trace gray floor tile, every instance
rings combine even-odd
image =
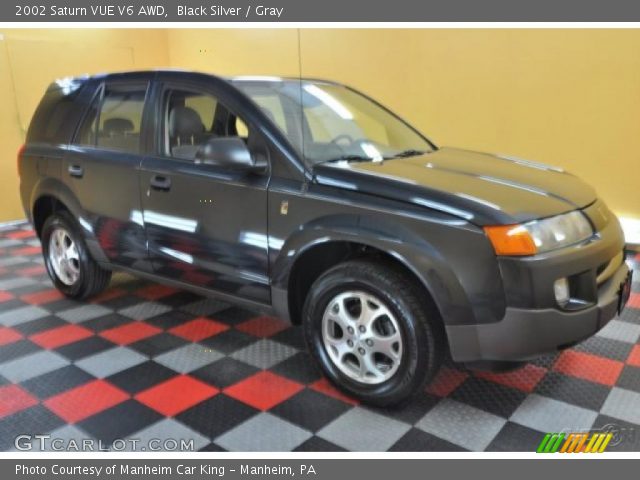
[[[144,320],[167,312],[171,310],[171,308],[158,302],[143,302],[120,310],[119,309],[118,313],[136,320]]]
[[[350,451],[386,451],[404,435],[411,427],[410,425],[373,412],[364,408],[357,407],[346,412],[317,432],[318,436]]]
[[[142,430],[132,434],[128,437],[139,441],[135,444],[135,451],[196,451],[208,444],[210,440],[183,424],[171,418],[166,418]],[[127,451],[133,451],[134,448],[128,448]],[[128,444],[133,447],[133,444]]]
[[[556,432],[579,431],[587,430],[591,427],[597,416],[597,412],[573,405],[536,394],[530,394],[523,402],[513,414],[510,419],[513,422],[544,432]]]
[[[116,347],[82,359],[74,364],[97,378],[105,378],[109,376],[135,366],[148,360],[146,356],[126,347]]]
[[[78,323],[95,318],[106,315],[112,312],[112,310],[104,306],[91,304],[84,305],[59,312],[56,315],[70,323]]]
[[[269,413],[261,413],[215,439],[215,443],[230,451],[270,451],[279,452],[292,450],[312,436],[310,432]]]
[[[17,265],[22,263],[26,263],[30,261],[30,259],[26,257],[20,256],[7,256],[9,257],[0,258],[0,266],[5,267]],[[0,240],[0,248],[2,248],[2,240]]]
[[[236,359],[262,369],[267,369],[285,360],[299,351],[289,346],[267,339],[262,339],[254,343],[233,353],[231,356]]]
[[[188,373],[221,359],[225,356],[216,350],[197,344],[189,344],[162,354],[154,358],[154,361],[180,373]]]
[[[38,281],[32,278],[26,277],[12,277],[4,280],[0,280],[0,290],[4,290],[8,291],[28,286],[35,285],[39,283]]]
[[[0,324],[9,327],[17,325],[41,318],[50,315],[48,311],[42,308],[36,306],[28,305],[29,306],[20,307],[0,313]]]
[[[0,248],[5,248],[17,246],[22,245],[22,243],[20,240],[8,238],[2,238],[4,239],[0,239]],[[21,257],[15,257],[18,258],[23,258]]]
[[[633,344],[637,343],[637,342],[640,337],[640,325],[633,324],[615,319],[608,323],[603,329],[598,332],[598,336]]]
[[[603,414],[635,424],[640,425],[640,394],[632,391],[616,387],[614,387],[609,394],[601,410]]]
[[[0,364],[0,374],[14,383],[18,383],[61,368],[71,363],[62,356],[54,352],[43,350],[11,361]]]
[[[474,451],[484,451],[506,423],[506,419],[463,403],[448,399],[443,399],[416,424],[417,428],[462,447]]]

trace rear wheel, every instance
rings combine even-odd
[[[69,298],[82,299],[95,295],[106,288],[111,278],[111,272],[100,267],[89,254],[84,239],[74,218],[67,211],[59,211],[48,217],[43,226],[41,238],[44,259],[47,271],[56,288]]]
[[[328,377],[339,389],[368,403],[383,406],[399,403],[418,391],[437,371],[441,363],[443,344],[441,321],[438,312],[422,291],[404,272],[386,263],[363,260],[354,260],[339,265],[326,272],[314,283],[306,300],[303,312],[305,335],[310,350]]]

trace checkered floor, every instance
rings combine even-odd
[[[635,282],[628,309],[596,336],[570,350],[529,363],[523,369],[505,374],[472,373],[452,365],[445,366],[429,388],[404,409],[386,410],[364,407],[337,392],[321,377],[305,351],[300,330],[274,318],[265,317],[209,299],[118,274],[107,291],[87,304],[66,300],[51,286],[42,263],[39,243],[27,225],[0,228],[0,450],[12,450],[17,434],[49,434],[67,446],[87,438],[109,447],[117,439],[137,439],[136,449],[144,449],[149,439],[188,440],[195,450],[268,451],[388,451],[449,451],[453,450],[534,451],[545,432],[612,428],[619,433],[608,450],[640,450],[640,383],[640,284]],[[628,259],[640,270],[640,255]]]

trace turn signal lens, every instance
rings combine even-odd
[[[497,255],[510,256],[523,256],[536,254],[537,250],[534,240],[528,230],[523,225],[502,225],[500,226],[492,226],[484,227],[484,230],[491,242]]]
[[[26,147],[26,144],[23,144],[19,149],[17,153],[17,164],[16,166],[19,177],[21,175],[21,171],[20,166],[21,158],[23,154]]]

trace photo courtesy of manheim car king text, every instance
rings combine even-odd
[[[634,175],[640,162],[640,10],[623,2],[525,6],[502,0],[412,3],[344,2],[223,0],[213,3],[68,0],[0,6],[0,477],[29,479],[59,477],[117,479],[151,475],[161,478],[335,478],[349,474],[385,479],[402,472],[407,479],[517,469],[518,475],[605,475],[613,468],[636,468],[640,446],[640,199]]]

